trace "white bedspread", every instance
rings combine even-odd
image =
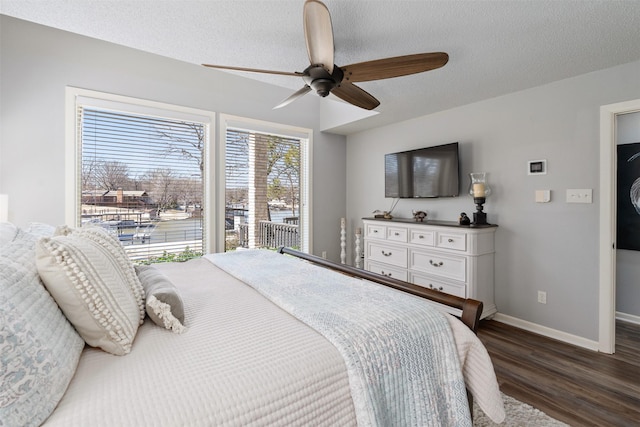
[[[396,290],[370,283],[326,269],[319,275],[317,266],[267,250],[254,250],[231,253],[206,255],[207,259],[255,289],[282,308],[319,332],[335,345],[345,359],[359,426],[472,426],[465,386],[450,327],[443,313],[422,299],[409,296]]]
[[[252,289],[204,259],[181,263],[158,264],[158,268],[179,287],[185,306],[185,323],[188,329],[183,335],[174,334],[147,321],[139,328],[130,355],[115,356],[93,348],[85,349],[75,376],[62,400],[45,425],[72,427],[97,426],[345,426],[356,425],[355,409],[351,397],[346,366],[342,357],[334,346],[318,333],[279,308]],[[490,360],[482,358],[484,348],[470,331],[456,319],[451,318],[456,344],[468,387],[476,392],[476,400],[490,417],[499,422],[502,405]]]
[[[344,361],[333,345],[316,332],[280,309],[250,288],[203,259],[181,263],[158,264],[158,268],[179,287],[185,306],[185,322],[188,330],[182,334],[174,334],[146,320],[137,333],[131,353],[125,356],[114,356],[98,349],[85,348],[77,372],[61,402],[44,425],[65,427],[242,426],[355,426],[356,422]]]

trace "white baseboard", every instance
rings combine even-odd
[[[599,346],[599,342],[587,339],[550,328],[517,318],[500,313],[496,313],[493,320],[526,330],[541,335],[594,351],[598,351]]]
[[[622,321],[626,322],[640,325],[640,316],[634,315],[618,312],[616,312],[616,319]]]

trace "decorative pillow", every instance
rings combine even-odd
[[[156,324],[176,333],[181,333],[185,331],[184,322],[184,309],[182,300],[177,289],[171,281],[163,274],[153,266],[144,266],[135,266],[136,271],[145,291],[146,299],[146,312],[150,319]]]
[[[18,229],[13,223],[7,222],[0,222],[0,245],[5,245],[13,241],[18,233]]]
[[[35,263],[35,248],[37,237],[18,229],[14,240],[0,247],[0,425],[13,426],[38,426],[45,421],[58,404],[74,374],[85,343],[65,317],[40,280]]]
[[[142,299],[143,291],[132,265],[116,238],[105,230],[95,229],[62,229],[63,235],[40,239],[36,246],[36,264],[43,282],[69,320],[87,343],[116,355],[123,355],[129,353],[138,327],[142,322],[144,314]]]
[[[141,283],[127,254],[122,245],[116,236],[103,228],[89,225],[81,228],[71,228],[67,226],[60,226],[55,229],[54,236],[68,236],[73,234],[74,236],[89,239],[97,244],[102,245],[112,254],[114,262],[117,263],[138,304],[140,317],[140,324],[142,324],[145,316],[144,302],[145,298],[144,290]]]

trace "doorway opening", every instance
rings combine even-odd
[[[640,99],[625,102],[601,106],[600,111],[600,217],[599,234],[600,239],[599,252],[600,266],[599,289],[599,351],[611,354],[615,352],[616,296],[616,175],[616,119],[618,115],[636,112],[640,111]]]

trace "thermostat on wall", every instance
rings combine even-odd
[[[546,160],[531,160],[533,161],[528,161],[528,175],[542,175],[547,173],[547,165]]]

